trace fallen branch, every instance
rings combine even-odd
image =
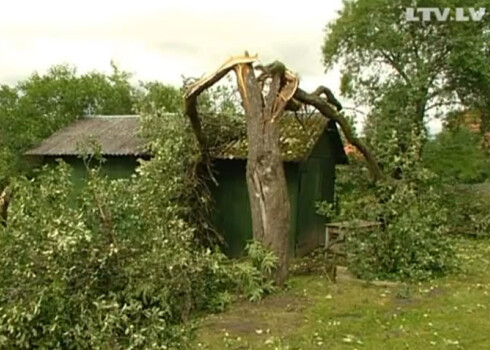
[[[330,89],[320,86],[322,87],[317,88],[313,94],[310,94],[298,87],[293,98],[300,102],[314,107],[325,117],[336,122],[340,127],[346,139],[362,153],[375,180],[378,181],[384,179],[384,175],[379,166],[374,156],[362,141],[355,137],[350,127],[348,122],[336,109],[329,99],[328,92],[331,94]],[[322,94],[326,94],[326,98],[321,97]]]

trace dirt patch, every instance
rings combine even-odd
[[[282,294],[276,294],[268,297],[258,303],[245,302],[245,301],[234,304],[229,310],[221,314],[213,315],[206,318],[202,323],[201,331],[206,333],[209,332],[216,332],[220,333],[227,332],[232,336],[242,336],[259,334],[258,332],[265,332],[277,335],[285,335],[292,329],[298,326],[302,321],[302,311],[312,303],[306,297]]]
[[[245,335],[254,334],[258,330],[267,329],[267,324],[258,320],[248,318],[226,317],[221,318],[208,321],[204,326],[204,328],[222,331],[231,333],[234,335]]]
[[[288,312],[301,311],[307,307],[310,303],[306,297],[290,295],[273,295],[266,298],[259,303],[252,306],[254,307],[271,309],[281,309]]]
[[[396,297],[392,299],[395,306],[410,306],[415,305],[419,303],[419,301],[413,298],[406,298]]]
[[[403,284],[399,282],[389,281],[368,281],[360,279],[350,272],[347,268],[342,266],[337,266],[337,282],[353,282],[360,283],[373,286],[385,288],[393,288],[398,287]]]
[[[446,290],[440,287],[437,287],[432,289],[426,294],[430,297],[436,297],[441,296],[446,294],[447,292]]]

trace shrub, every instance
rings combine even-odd
[[[470,235],[478,237],[490,237],[490,201],[489,199],[490,183],[484,183],[482,184],[464,185],[448,187],[445,192],[445,200],[451,213],[449,220],[450,229],[452,233],[459,234]]]
[[[397,169],[401,177],[398,181],[392,179],[376,184],[368,184],[364,173],[351,173],[343,179],[358,186],[343,186],[348,190],[346,196],[341,199],[340,213],[335,218],[339,220],[353,220],[360,219],[382,222],[381,229],[373,231],[361,231],[350,234],[345,245],[349,269],[362,278],[371,279],[385,278],[392,279],[425,279],[444,274],[451,270],[454,262],[454,253],[448,234],[448,213],[435,175],[421,166],[418,156],[420,143],[416,137],[412,136],[412,144],[405,153],[392,156],[391,162],[385,165],[385,170]],[[334,214],[324,203],[318,212],[328,215]],[[397,139],[395,134],[391,141],[392,145],[396,144]]]
[[[62,162],[56,169],[44,168],[35,179],[19,178],[15,181],[16,195],[11,204],[8,226],[0,230],[0,349],[182,349],[187,347],[193,334],[193,319],[202,312],[221,311],[237,292],[255,300],[272,289],[265,274],[273,267],[274,257],[254,245],[249,246],[251,260],[238,263],[230,262],[220,252],[201,245],[196,238],[201,228],[191,214],[197,196],[203,200],[199,179],[193,176],[194,165],[199,160],[194,141],[183,118],[162,115],[160,122],[169,124],[153,142],[155,158],[141,164],[138,173],[129,179],[111,181],[101,176],[97,168],[91,169],[89,179],[83,189],[74,192],[69,167]]]

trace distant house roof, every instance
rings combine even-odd
[[[140,118],[137,114],[128,116],[94,116],[82,118],[70,125],[56,132],[42,142],[36,147],[28,151],[25,155],[56,156],[81,155],[81,145],[92,142],[100,146],[100,153],[104,155],[119,156],[128,155],[141,156],[150,154],[149,150],[144,148],[145,142],[139,137],[140,123]],[[346,163],[347,159],[338,131],[334,123],[319,115],[296,117],[286,114],[279,120],[280,132],[280,143],[283,159],[287,161],[299,161],[307,159],[316,144],[325,131],[333,138],[334,150],[337,157],[337,163]],[[247,159],[248,143],[247,137],[232,141],[211,151],[214,158],[221,159]]]

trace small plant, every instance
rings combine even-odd
[[[278,260],[274,253],[266,249],[260,242],[253,241],[248,243],[245,249],[248,255],[246,260],[234,264],[233,280],[235,281],[237,290],[251,301],[256,302],[261,300],[263,296],[272,293],[275,289],[274,282],[272,277],[277,265]]]
[[[278,260],[274,253],[263,246],[260,242],[256,241],[250,241],[245,248],[245,250],[252,263],[253,266],[265,275],[271,275],[277,266]]]

